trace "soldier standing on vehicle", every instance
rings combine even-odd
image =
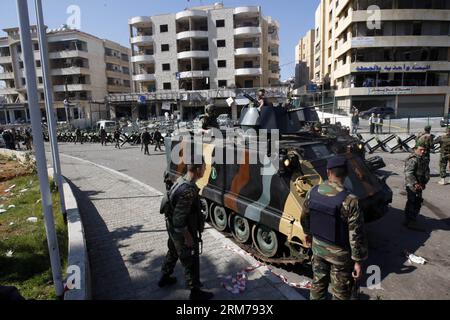
[[[313,258],[312,263],[314,276],[310,300],[326,300],[330,281],[332,285],[332,294],[335,299],[342,300],[349,300],[353,289],[362,276],[362,262],[368,258],[368,250],[364,227],[364,218],[358,204],[358,198],[345,189],[344,182],[348,174],[348,165],[344,156],[336,156],[328,161],[327,169],[328,181],[314,188],[308,193],[304,204],[301,222],[307,237],[307,243],[312,245]]]
[[[115,148],[118,149],[122,148],[120,146],[120,141],[121,131],[119,127],[117,127],[114,133],[114,140],[116,144],[115,143]]]
[[[416,142],[422,145],[424,145],[425,149],[425,150],[424,158],[427,162],[428,167],[430,164],[431,158],[431,151],[434,147],[433,141],[434,141],[435,136],[431,134],[432,127],[428,125],[424,128],[424,132],[423,132],[419,134]]]
[[[168,244],[168,252],[162,268],[162,277],[157,286],[163,287],[175,284],[177,279],[172,276],[176,264],[179,259],[184,268],[187,285],[191,291],[190,296],[190,300],[211,300],[214,294],[200,290],[202,285],[200,281],[200,254],[201,234],[204,228],[204,221],[199,198],[199,189],[195,183],[204,176],[205,168],[205,163],[188,165],[188,172],[184,177],[180,177],[170,191],[168,195],[169,209],[166,213],[166,225],[169,237]]]
[[[149,145],[151,141],[151,137],[149,131],[148,133],[148,128],[145,128],[145,130],[142,135],[142,143],[144,146],[144,155],[150,155],[149,149]]]
[[[107,144],[106,138],[107,140],[107,134],[105,129],[103,128],[105,127],[101,127],[100,133],[99,133],[102,146],[106,146]]]
[[[448,129],[447,127],[446,135],[441,136],[437,138],[434,142],[434,144],[440,144],[440,175],[441,179],[439,182],[440,185],[445,185],[449,183],[450,183],[450,181],[446,182],[447,172],[447,167],[450,167],[450,126]]]
[[[155,145],[155,150],[156,152],[159,148],[159,152],[160,150],[162,153],[161,145],[163,138],[161,133],[158,128],[157,128],[155,132],[154,133],[153,138]]]
[[[219,125],[217,121],[216,109],[215,105],[211,104],[210,104],[205,107],[206,115],[203,119],[202,128],[205,131],[209,130],[214,128],[219,129]]]
[[[404,225],[409,229],[416,231],[426,231],[417,222],[417,218],[420,212],[423,201],[423,191],[425,190],[426,186],[430,179],[429,161],[425,158],[426,148],[426,143],[418,140],[414,153],[407,158],[405,165],[405,182],[407,194],[407,201],[405,209],[405,221]]]

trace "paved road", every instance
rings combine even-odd
[[[104,300],[134,299],[157,300],[165,299],[176,300],[186,299],[189,293],[185,288],[182,268],[178,265],[175,275],[179,280],[177,285],[169,289],[161,289],[157,287],[161,267],[167,248],[167,236],[164,217],[159,214],[161,196],[160,192],[122,173],[107,168],[86,160],[63,154],[61,158],[63,174],[69,179],[76,196],[85,229],[92,276],[93,298]],[[268,300],[303,299],[303,297],[272,274],[266,267],[262,266],[249,273],[246,290],[239,294],[233,294],[223,288],[219,275],[226,276],[231,275],[235,277],[238,272],[257,264],[255,259],[225,248],[227,246],[238,249],[232,242],[214,230],[210,229],[204,233],[204,253],[201,257],[202,279],[205,288],[215,293],[215,299],[226,300],[244,299],[249,300]],[[72,148],[75,150],[90,149],[92,153],[98,146],[83,145]],[[62,145],[61,152],[70,153],[72,146]],[[137,169],[145,172],[144,166]]]
[[[402,226],[403,216],[402,211],[405,205],[406,198],[403,192],[403,178],[402,173],[403,161],[408,154],[402,153],[391,155],[379,153],[386,161],[388,165],[385,170],[393,174],[388,181],[394,192],[394,202],[390,211],[383,219],[367,226],[370,245],[370,256],[369,265],[378,265],[381,270],[381,290],[369,290],[363,280],[362,290],[365,298],[376,299],[449,299],[450,287],[450,252],[447,247],[450,240],[450,205],[447,199],[450,190],[450,186],[443,187],[437,186],[437,155],[433,155],[432,162],[433,180],[425,194],[427,202],[422,212],[422,221],[427,229],[427,233],[417,233],[407,230]],[[111,146],[103,148],[97,145],[77,145],[61,144],[61,152],[92,161],[119,171],[163,192],[162,174],[165,169],[165,156],[157,153],[150,156],[143,156],[138,147],[129,147],[123,150],[115,150]],[[310,276],[309,269],[301,266],[291,269],[274,269],[279,273],[284,275],[292,282],[302,282]],[[405,256],[404,251],[408,251],[426,258],[430,263],[424,266],[410,265]],[[303,295],[307,296],[308,292],[300,291]]]

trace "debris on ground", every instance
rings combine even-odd
[[[14,253],[14,251],[10,250],[6,252],[6,257],[8,258],[12,258],[12,257]]]
[[[11,205],[7,207],[9,208],[7,209],[13,209],[17,207],[15,205]]]
[[[7,212],[7,210],[1,209],[0,210],[0,214],[2,214],[6,212]]]
[[[427,262],[427,260],[422,257],[412,254],[408,254],[407,256],[408,260],[411,264],[415,263],[416,264],[425,265]]]
[[[27,219],[27,222],[33,223],[37,223],[38,222],[38,218],[36,217],[31,217]]]

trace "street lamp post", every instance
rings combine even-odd
[[[38,93],[36,79],[36,74],[30,29],[29,14],[27,0],[16,0],[18,12],[18,16],[20,28],[20,35],[24,61],[27,89],[29,110],[32,124],[33,140],[42,200],[42,205],[44,216],[48,246],[52,271],[54,285],[56,290],[56,295],[61,298],[63,295],[63,286],[61,272],[61,264],[58,243],[56,235],[52,205],[52,201],[48,177],[45,152],[39,105]]]
[[[66,210],[63,186],[61,174],[61,168],[59,156],[59,149],[57,141],[56,125],[56,119],[54,110],[52,89],[52,85],[49,68],[48,57],[48,51],[46,39],[46,28],[44,22],[42,6],[41,0],[35,0],[37,23],[39,38],[39,43],[41,62],[45,94],[45,100],[50,144],[52,152],[52,156],[55,181],[58,187],[62,214],[66,217]]]

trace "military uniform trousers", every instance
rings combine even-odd
[[[448,154],[446,155],[441,153],[440,160],[440,177],[444,179],[447,175],[447,169],[450,164],[450,154]]]
[[[423,202],[423,195],[422,191],[414,192],[409,188],[406,188],[407,194],[407,201],[405,209],[405,217],[407,222],[412,221],[416,221],[421,209]]]
[[[177,262],[179,259],[184,269],[186,282],[188,289],[201,288],[200,278],[199,243],[195,240],[193,248],[188,248],[185,243],[184,235],[174,232],[173,228],[170,227],[169,222],[166,222],[169,236],[168,245],[168,251],[162,269],[162,274],[166,276],[172,275]]]
[[[327,298],[328,288],[331,282],[331,290],[334,300],[350,300],[351,296],[352,288],[354,284],[354,280],[352,276],[354,264],[351,260],[342,265],[332,264],[320,256],[314,255],[312,261],[312,267],[314,275],[310,296],[310,300],[324,300]]]

